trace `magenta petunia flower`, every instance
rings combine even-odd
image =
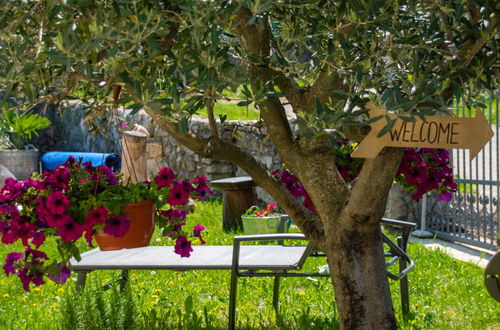
[[[97,171],[99,178],[100,178],[104,177],[107,181],[109,185],[117,185],[119,181],[118,177],[116,176],[110,168],[104,165],[101,165],[97,167]]]
[[[39,248],[44,242],[46,237],[44,233],[41,231],[36,231],[33,235],[31,243],[37,248]]]
[[[171,184],[173,180],[176,176],[174,172],[169,168],[161,168],[157,176],[154,177],[154,180],[158,187],[159,188],[167,187]]]
[[[175,249],[174,247],[174,252],[182,257],[189,257],[191,252],[193,251],[192,247],[191,246],[191,242],[184,236],[178,236],[176,240]]]
[[[64,284],[71,275],[71,270],[66,266],[59,263],[58,263],[56,267],[57,267],[57,274],[48,274],[48,276],[51,280],[55,282],[55,283]]]
[[[14,274],[17,268],[14,264],[17,261],[25,257],[24,256],[23,254],[18,252],[10,252],[6,257],[5,265],[3,267],[4,270],[6,275],[13,274]]]
[[[48,175],[46,181],[52,188],[59,190],[67,189],[69,188],[70,174],[71,174],[69,169],[61,166],[50,172],[48,172]]]
[[[97,208],[92,210],[91,210],[85,218],[85,223],[86,225],[91,226],[104,223],[106,219],[109,216],[110,212],[102,205]]]
[[[446,202],[446,203],[450,202],[453,196],[453,193],[449,191],[442,191],[436,198],[436,200],[440,202]]]
[[[194,226],[193,232],[193,236],[194,236],[198,237],[201,243],[202,244],[206,244],[206,240],[205,242],[202,237],[201,232],[205,230],[205,227],[202,225],[198,224]]]
[[[110,235],[117,237],[123,237],[126,233],[128,230],[130,226],[130,222],[125,215],[120,215],[106,220],[104,228],[103,227],[104,232]]]
[[[68,217],[65,218],[64,222],[58,225],[57,226],[58,231],[60,236],[63,241],[75,241],[79,239],[82,235],[84,230],[84,227],[68,216]]]
[[[70,204],[70,202],[68,198],[61,192],[53,192],[47,199],[46,206],[52,213],[57,214],[62,214],[69,208]]]
[[[60,214],[55,214],[49,213],[44,216],[45,223],[46,222],[49,227],[58,227],[63,225],[73,219],[66,213]]]
[[[186,213],[184,210],[178,209],[171,209],[164,211],[160,211],[161,214],[168,220],[173,219],[177,219],[182,220],[186,218]]]
[[[173,188],[170,191],[167,200],[168,203],[173,206],[182,205],[186,204],[188,200],[189,196],[189,192],[184,190],[183,186],[182,181],[177,181],[179,182],[174,182]]]
[[[407,181],[410,185],[416,185],[416,184],[424,182],[426,179],[426,171],[424,168],[420,167],[413,167],[409,169],[408,169],[404,174]]]

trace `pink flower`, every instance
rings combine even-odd
[[[50,184],[50,186],[58,190],[68,189],[69,187],[70,175],[71,174],[69,169],[64,167],[59,167],[54,170],[50,172],[48,172],[46,182]]]
[[[68,198],[61,192],[55,192],[50,195],[49,196],[46,203],[46,206],[52,213],[57,214],[62,214],[69,208],[70,204],[70,202]]]
[[[102,205],[97,208],[92,210],[91,210],[85,218],[85,223],[86,225],[91,226],[104,223],[106,219],[109,216],[110,212]]]
[[[37,248],[39,248],[44,242],[46,237],[44,233],[41,231],[36,231],[33,235],[31,243]]]
[[[71,218],[72,217],[67,216],[64,220],[64,222],[58,225],[57,226],[58,231],[60,236],[63,241],[75,241],[79,239],[82,235],[84,230],[84,226],[81,225]]]
[[[110,235],[117,237],[123,237],[126,233],[128,230],[130,226],[130,222],[125,215],[120,215],[106,220],[104,228],[103,227],[104,232]]]
[[[191,252],[193,251],[192,247],[191,246],[191,242],[184,236],[178,236],[176,240],[175,249],[174,247],[174,252],[182,257],[189,257]]]
[[[109,185],[117,185],[119,181],[118,177],[116,176],[110,168],[104,165],[101,165],[97,167],[97,173],[99,178],[103,177],[104,174],[104,177],[107,181]]]
[[[159,188],[167,187],[171,184],[173,180],[176,176],[174,172],[169,168],[161,168],[157,176],[154,177],[154,180],[158,187]]]
[[[167,200],[168,203],[173,206],[179,205],[183,205],[187,203],[189,196],[189,192],[184,190],[183,186],[182,181],[177,181],[179,182],[174,182],[174,186],[173,187],[170,191]]]
[[[56,227],[63,226],[64,224],[70,222],[68,221],[73,219],[66,213],[60,214],[53,214],[49,213],[44,216],[44,219],[49,227]]]
[[[205,230],[205,227],[202,225],[198,224],[194,226],[193,232],[193,236],[198,237],[202,245],[207,243],[203,240],[201,233],[201,232]]]
[[[186,213],[184,210],[178,209],[171,209],[164,211],[160,211],[161,214],[168,220],[173,219],[177,219],[182,220],[186,218]]]

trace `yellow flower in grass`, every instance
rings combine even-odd
[[[64,288],[59,288],[57,291],[57,292],[62,293],[64,292]]]
[[[170,286],[174,286],[175,283],[172,281],[170,281],[169,284]]]
[[[305,291],[299,291],[298,295],[299,294],[301,296],[305,296],[306,295]]]
[[[159,299],[159,296],[157,295],[152,295],[151,298],[154,299]]]
[[[36,287],[32,290],[36,292],[40,292],[42,290],[40,288]]]
[[[55,304],[53,304],[49,306],[49,309],[56,309],[57,307],[57,305]]]
[[[155,288],[154,293],[160,293],[163,291],[160,289],[156,289]]]
[[[149,303],[153,306],[158,305],[158,302],[156,301],[152,301]]]
[[[179,276],[178,281],[183,281],[183,279],[184,278],[180,277]]]
[[[10,295],[8,293],[4,293],[6,294],[3,294],[3,298],[9,298]]]

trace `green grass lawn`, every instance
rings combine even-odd
[[[100,271],[89,274],[86,289],[82,292],[75,292],[75,275],[64,285],[56,285],[51,282],[26,293],[17,278],[0,275],[0,329],[60,329],[77,328],[84,329],[157,328],[161,329],[180,328],[194,329],[198,328],[221,329],[226,328],[229,291],[229,271],[194,271],[184,272],[162,271],[132,271],[128,290],[120,295],[116,288],[104,292],[100,289],[101,285],[119,277],[120,271]],[[442,252],[429,250],[420,245],[410,243],[409,252],[416,262],[416,269],[409,275],[411,313],[403,317],[401,313],[398,283],[390,281],[394,305],[400,327],[404,329],[500,329],[500,304],[488,296],[483,284],[483,270],[474,265],[454,260]],[[286,278],[282,280],[280,300],[281,315],[277,320],[272,308],[272,278],[246,278],[239,281],[237,322],[239,328],[250,329],[258,328],[285,329],[321,329],[337,327],[333,290],[329,279]],[[198,223],[204,224],[209,232],[206,236],[207,244],[231,244],[234,233],[226,233],[221,230],[222,204],[219,200],[197,205],[196,214],[191,214],[188,223],[191,227]],[[306,265],[306,270],[316,270],[325,262],[319,258],[313,258]],[[152,244],[173,244],[163,239],[153,237]],[[3,246],[0,256],[4,261],[5,256],[13,247]]]
[[[226,120],[259,120],[260,116],[259,111],[258,112],[252,104],[246,106],[239,106],[234,103],[216,103],[214,109],[215,118],[218,120],[220,115],[226,116]],[[207,117],[207,113],[206,108],[202,108],[197,114],[204,117]]]

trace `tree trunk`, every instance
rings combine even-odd
[[[341,219],[335,235],[337,237],[328,237],[324,251],[327,256],[329,266],[332,271],[332,278],[341,329],[397,329],[388,282],[386,275],[385,263],[379,223],[354,224],[354,219]]]

